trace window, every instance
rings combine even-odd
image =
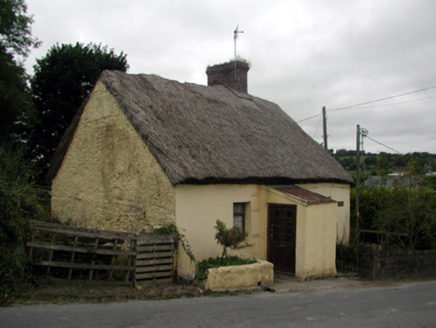
[[[243,230],[244,232],[245,226],[245,215],[246,203],[234,203],[233,206],[233,226],[237,226]]]

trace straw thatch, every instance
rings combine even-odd
[[[168,80],[154,75],[132,75],[116,71],[104,71],[100,78],[114,97],[122,110],[150,151],[154,156],[173,185],[184,183],[194,183],[245,182],[278,184],[304,182],[335,182],[348,183],[352,182],[350,175],[319,145],[311,138],[284,112],[276,104],[245,94],[240,94],[221,85],[210,87]],[[68,132],[55,155],[48,179],[53,179],[61,163],[75,129],[74,125]],[[72,124],[77,124],[80,113]]]

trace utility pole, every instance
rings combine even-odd
[[[327,123],[326,110],[325,105],[322,109],[323,121],[323,137],[324,149],[327,150],[328,150],[328,143],[327,138],[328,140],[327,131]]]
[[[356,200],[355,204],[356,210],[356,228],[355,226],[356,232],[356,241],[359,242],[360,240],[360,220],[359,201],[359,197],[360,175],[360,146],[361,142],[360,140],[361,134],[360,125],[357,125],[356,134]]]

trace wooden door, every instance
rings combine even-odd
[[[295,274],[295,261],[296,239],[296,206],[290,205],[280,205],[270,204],[268,211],[268,261],[274,264],[275,270],[282,271]]]

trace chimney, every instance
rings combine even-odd
[[[246,62],[237,60],[239,61],[231,61],[223,64],[211,66],[207,67],[206,73],[208,77],[208,86],[218,85],[222,84],[238,92],[247,93],[247,75],[249,68],[249,64]]]

